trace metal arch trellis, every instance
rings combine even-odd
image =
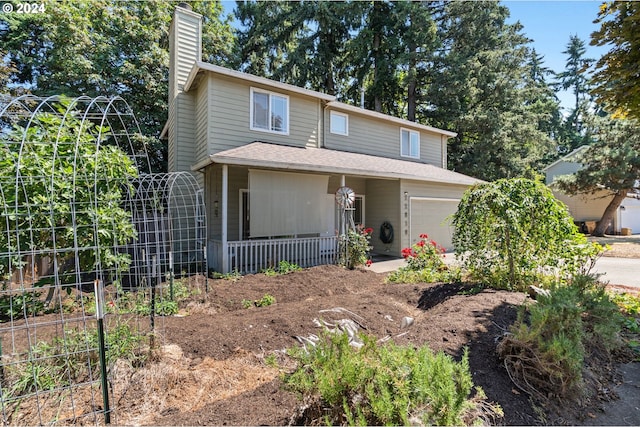
[[[128,247],[132,260],[131,269],[122,284],[129,287],[139,287],[142,281],[147,281],[151,277],[145,269],[150,265],[157,266],[156,277],[170,279],[176,276],[188,276],[201,275],[206,271],[205,258],[206,249],[205,245],[206,221],[204,214],[204,203],[198,183],[192,174],[184,172],[143,175],[132,182],[136,190],[131,209],[134,223],[138,232],[138,240]]]
[[[102,414],[108,415],[108,399],[98,391],[104,389],[95,340],[96,324],[93,314],[96,309],[93,291],[94,280],[113,285],[110,312],[119,314],[124,289],[166,284],[173,290],[173,273],[206,277],[205,242],[206,221],[201,193],[194,177],[190,173],[152,174],[144,142],[133,112],[122,98],[56,97],[41,98],[27,95],[18,98],[0,97],[0,407],[3,424],[100,423]],[[133,327],[138,337],[149,329],[148,322],[124,321],[114,313],[107,321],[107,332],[116,338],[122,326]],[[148,344],[137,340],[138,351]],[[151,298],[152,314],[156,298]],[[31,411],[19,411],[30,406]]]

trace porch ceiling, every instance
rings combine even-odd
[[[209,156],[209,160],[195,166],[191,169],[198,170],[212,163],[315,172],[393,179],[406,179],[464,185],[470,185],[482,182],[481,180],[458,173],[427,164],[355,153],[319,148],[305,147],[295,147],[262,142],[254,142],[247,145],[220,152]]]

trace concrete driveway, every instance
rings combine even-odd
[[[631,286],[640,288],[640,259],[628,258],[601,257],[596,263],[594,270],[594,272],[601,273],[604,275],[600,278],[604,282],[609,282],[610,284]]]
[[[631,286],[640,288],[640,259],[628,258],[601,257],[596,263],[593,272],[604,274],[600,279],[611,284]],[[381,273],[393,271],[406,264],[404,259],[384,258],[379,261],[374,260],[370,268],[373,272]],[[455,263],[455,259],[453,254],[447,254],[444,262],[451,263]]]

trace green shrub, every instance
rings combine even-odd
[[[516,290],[526,290],[530,284],[546,284],[550,275],[556,280],[568,281],[571,276],[581,271],[602,252],[602,246],[596,243],[588,243],[585,236],[579,233],[565,205],[554,197],[549,188],[540,182],[524,179],[504,179],[493,182],[476,185],[466,191],[452,220],[455,230],[453,242],[464,267],[471,273],[472,277],[493,287]]]
[[[596,350],[606,354],[620,345],[621,316],[616,306],[593,276],[577,275],[569,285],[553,285],[548,296],[539,295],[536,302],[520,312],[517,322],[511,327],[511,333],[502,340],[498,347],[498,352],[505,360],[507,368],[514,382],[530,394],[545,398],[549,396],[568,397],[579,393],[582,388],[582,374],[586,355]]]
[[[441,352],[435,354],[426,345],[419,348],[398,346],[392,343],[378,345],[374,337],[362,336],[363,348],[357,349],[350,346],[347,334],[324,334],[316,346],[307,350],[299,348],[290,353],[298,363],[298,368],[284,379],[290,388],[306,397],[319,397],[323,407],[329,407],[332,411],[319,421],[324,424],[343,423],[345,419],[349,425],[406,425],[418,419],[425,425],[461,425],[466,412],[473,406],[469,398],[473,386],[466,351],[461,362],[457,363],[449,356]]]
[[[462,278],[462,273],[459,267],[449,267],[443,270],[431,270],[427,269],[421,270],[414,270],[404,267],[402,267],[397,270],[389,273],[386,278],[386,283],[429,283],[442,282],[446,283],[459,282]]]

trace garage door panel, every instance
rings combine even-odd
[[[625,205],[621,212],[621,228],[629,228],[632,230],[632,234],[640,234],[640,206],[629,205]]]
[[[446,218],[457,211],[458,200],[429,199],[421,198],[411,198],[410,203],[410,240],[412,244],[418,240],[420,234],[426,233],[430,239],[435,241],[449,251],[453,250],[452,237],[453,239],[453,227],[449,225]]]

